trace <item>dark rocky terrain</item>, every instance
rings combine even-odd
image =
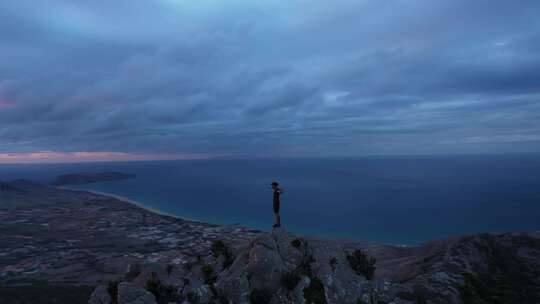
[[[0,303],[86,303],[89,297],[91,303],[382,303],[540,303],[540,236],[532,233],[485,234],[438,240],[414,247],[392,246],[345,240],[329,240],[296,236],[282,229],[266,233],[237,226],[219,226],[160,215],[114,198],[87,192],[60,189],[26,181],[0,183]]]
[[[73,185],[90,183],[108,181],[120,180],[132,178],[137,177],[133,174],[127,174],[119,172],[103,172],[101,173],[87,173],[67,174],[59,175],[56,179],[52,184],[57,186],[64,185]]]

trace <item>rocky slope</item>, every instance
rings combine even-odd
[[[24,180],[0,183],[0,303],[43,303],[15,299],[26,294],[38,294],[46,290],[56,290],[57,300],[51,298],[48,303],[66,303],[64,294],[73,293],[74,286],[94,286],[98,284],[121,279],[129,264],[146,263],[178,264],[196,260],[198,256],[207,254],[213,241],[219,238],[237,246],[248,244],[250,238],[261,232],[234,225],[216,225],[182,219],[153,212],[115,198],[83,191],[71,191]],[[82,301],[68,303],[87,303],[90,291]]]
[[[279,228],[271,232],[254,237],[247,246],[236,248],[219,241],[215,242],[208,254],[196,262],[173,266],[160,264],[133,265],[122,282],[98,287],[92,295],[90,304],[111,303],[111,296],[120,303],[338,303],[496,303],[540,303],[540,240],[537,236],[526,234],[485,234],[433,242],[417,247],[371,246],[364,244],[325,240],[299,238]]]

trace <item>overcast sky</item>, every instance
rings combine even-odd
[[[323,1],[294,0],[284,1],[129,0],[57,1],[1,0],[0,5],[0,158],[33,157],[130,157],[283,156],[341,156],[395,154],[540,152],[540,1],[453,0]]]

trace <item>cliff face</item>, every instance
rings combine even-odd
[[[540,303],[540,241],[536,236],[525,234],[480,235],[433,242],[419,247],[371,246],[346,242],[299,238],[280,229],[275,229],[272,233],[262,234],[252,239],[249,245],[233,248],[217,240],[208,255],[200,257],[197,261],[178,265],[163,265],[157,264],[133,265],[121,284],[99,287],[92,296],[90,303],[108,303],[111,294],[116,294],[120,303],[344,303]],[[127,294],[139,295],[130,297],[122,296]]]

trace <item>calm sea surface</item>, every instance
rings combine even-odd
[[[340,159],[189,160],[185,161],[37,165],[0,165],[0,180],[26,178],[50,183],[57,174],[85,172],[118,171],[137,174],[137,179],[89,184],[77,188],[97,190],[127,197],[150,207],[185,217],[222,224],[240,224],[268,231],[273,221],[270,182],[277,179],[285,190],[282,196],[282,221],[286,229],[297,233],[333,237],[350,237],[378,242],[406,244],[415,244],[428,240],[447,236],[483,232],[540,231],[540,156],[469,156],[375,157]]]

